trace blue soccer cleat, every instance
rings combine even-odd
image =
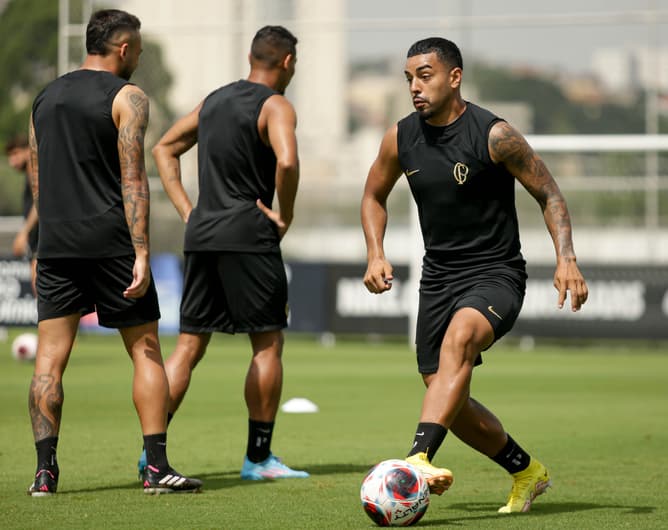
[[[279,458],[270,453],[269,457],[263,461],[256,463],[252,462],[245,456],[241,472],[241,478],[245,480],[269,480],[291,478],[308,478],[310,474],[305,471],[294,470],[283,464]]]
[[[143,449],[137,464],[139,479],[144,482],[144,477],[147,464],[147,456],[146,451],[147,450]]]

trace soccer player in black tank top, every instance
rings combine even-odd
[[[37,473],[28,493],[34,497],[56,494],[59,471],[56,453],[64,397],[62,379],[73,345],[81,316],[97,310],[98,322],[105,327],[118,328],[134,366],[133,396],[149,456],[149,467],[143,483],[145,493],[198,491],[202,482],[182,476],[169,466],[166,451],[166,430],[168,386],[158,340],[159,309],[155,287],[150,272],[148,231],[149,215],[149,191],[144,165],[143,139],[148,120],[148,99],[141,89],[127,82],[137,66],[141,49],[140,22],[136,17],[120,10],[100,10],[92,15],[87,28],[86,45],[88,54],[81,68],[52,81],[35,99],[30,122],[31,161],[34,168],[32,190],[40,221],[37,281],[38,311],[38,351],[28,400],[37,454]]]
[[[161,139],[153,151],[164,188],[186,224],[184,285],[180,311],[180,332],[175,350],[165,363],[170,385],[170,417],[175,413],[186,393],[193,369],[204,355],[213,332],[248,333],[253,353],[246,379],[244,395],[249,415],[247,448],[241,472],[241,479],[254,480],[307,477],[309,473],[290,469],[271,453],[271,441],[282,385],[283,328],[287,326],[287,281],[279,245],[292,220],[299,173],[295,128],[296,117],[292,104],[282,95],[294,75],[297,39],[282,26],[266,26],[255,34],[249,56],[251,68],[248,78],[231,83],[212,92],[188,115],[178,121]],[[182,184],[179,157],[196,144],[198,149],[199,197],[194,208]],[[278,211],[271,210],[274,191],[278,200]],[[142,454],[138,468],[144,466]]]
[[[488,348],[512,327],[523,301],[526,273],[520,247],[514,200],[514,182],[516,178],[539,203],[558,258],[554,281],[558,294],[557,306],[562,307],[569,291],[572,311],[578,311],[587,298],[587,286],[577,266],[571,235],[571,223],[564,198],[549,171],[520,134],[502,119],[460,97],[463,64],[457,45],[441,37],[417,41],[408,51],[405,72],[415,111],[386,132],[377,157],[368,174],[360,211],[367,247],[368,267],[363,281],[370,292],[380,294],[392,288],[392,267],[384,254],[383,241],[387,219],[386,200],[398,178],[405,174],[418,208],[425,249],[421,282],[416,339],[419,370],[427,388],[415,437],[407,457],[426,477],[433,493],[442,494],[453,482],[451,471],[430,464],[449,429],[464,442],[492,459],[513,475],[513,488],[506,504],[498,510],[501,514],[528,511],[534,498],[551,484],[548,472],[540,462],[527,454],[505,431],[497,417],[470,396],[470,382],[474,365],[481,363],[480,352]]]

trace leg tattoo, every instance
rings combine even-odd
[[[56,380],[54,376],[45,374],[40,375],[36,374],[32,378],[29,395],[29,408],[35,442],[48,437],[58,436],[60,424],[64,394],[61,381]]]

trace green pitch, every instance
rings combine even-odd
[[[59,447],[60,481],[56,497],[32,499],[25,494],[34,470],[34,449],[27,408],[27,394],[32,368],[12,360],[8,343],[0,343],[0,524],[1,528],[93,528],[184,529],[224,528],[341,529],[374,527],[359,505],[359,485],[368,468],[380,460],[404,456],[411,443],[421,404],[422,386],[415,369],[414,356],[405,343],[340,342],[332,348],[292,334],[286,338],[284,399],[306,396],[320,407],[318,414],[279,414],[272,449],[291,466],[312,472],[310,479],[268,483],[243,483],[238,476],[245,448],[247,420],[241,391],[250,349],[245,337],[217,336],[213,340],[208,353],[195,373],[191,390],[169,431],[169,456],[174,468],[205,480],[203,494],[144,496],[135,475],[141,444],[139,426],[131,400],[131,366],[118,337],[79,337],[64,379],[65,401]],[[665,346],[538,347],[530,352],[521,352],[508,340],[485,354],[485,363],[475,371],[472,395],[496,412],[514,438],[549,467],[555,485],[534,504],[531,514],[501,517],[495,511],[504,503],[511,484],[505,472],[449,435],[434,462],[454,470],[455,484],[446,495],[435,497],[418,527],[594,529],[603,528],[665,528],[668,515],[668,351]],[[164,338],[163,353],[169,353],[174,339]]]

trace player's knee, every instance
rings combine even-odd
[[[284,334],[280,331],[272,331],[270,332],[253,333],[249,334],[252,345],[254,357],[255,356],[261,355],[281,358],[284,344]]]
[[[57,377],[61,377],[66,367],[71,349],[65,346],[52,344],[51,345],[43,344],[39,344],[36,352],[35,367],[36,372],[49,374]]]
[[[476,311],[472,309],[465,308],[457,312],[446,332],[443,344],[445,348],[456,352],[460,352],[469,361],[474,362],[480,352],[489,346],[492,342],[494,338],[494,332],[488,321]]]
[[[190,335],[182,334],[179,338],[176,349],[170,358],[189,365],[191,369],[195,367],[205,354],[210,338],[210,336],[204,335]]]
[[[459,356],[464,360],[469,360],[473,362],[478,354],[482,349],[476,339],[475,326],[464,324],[453,328],[449,328],[444,338],[443,345],[443,350]]]

